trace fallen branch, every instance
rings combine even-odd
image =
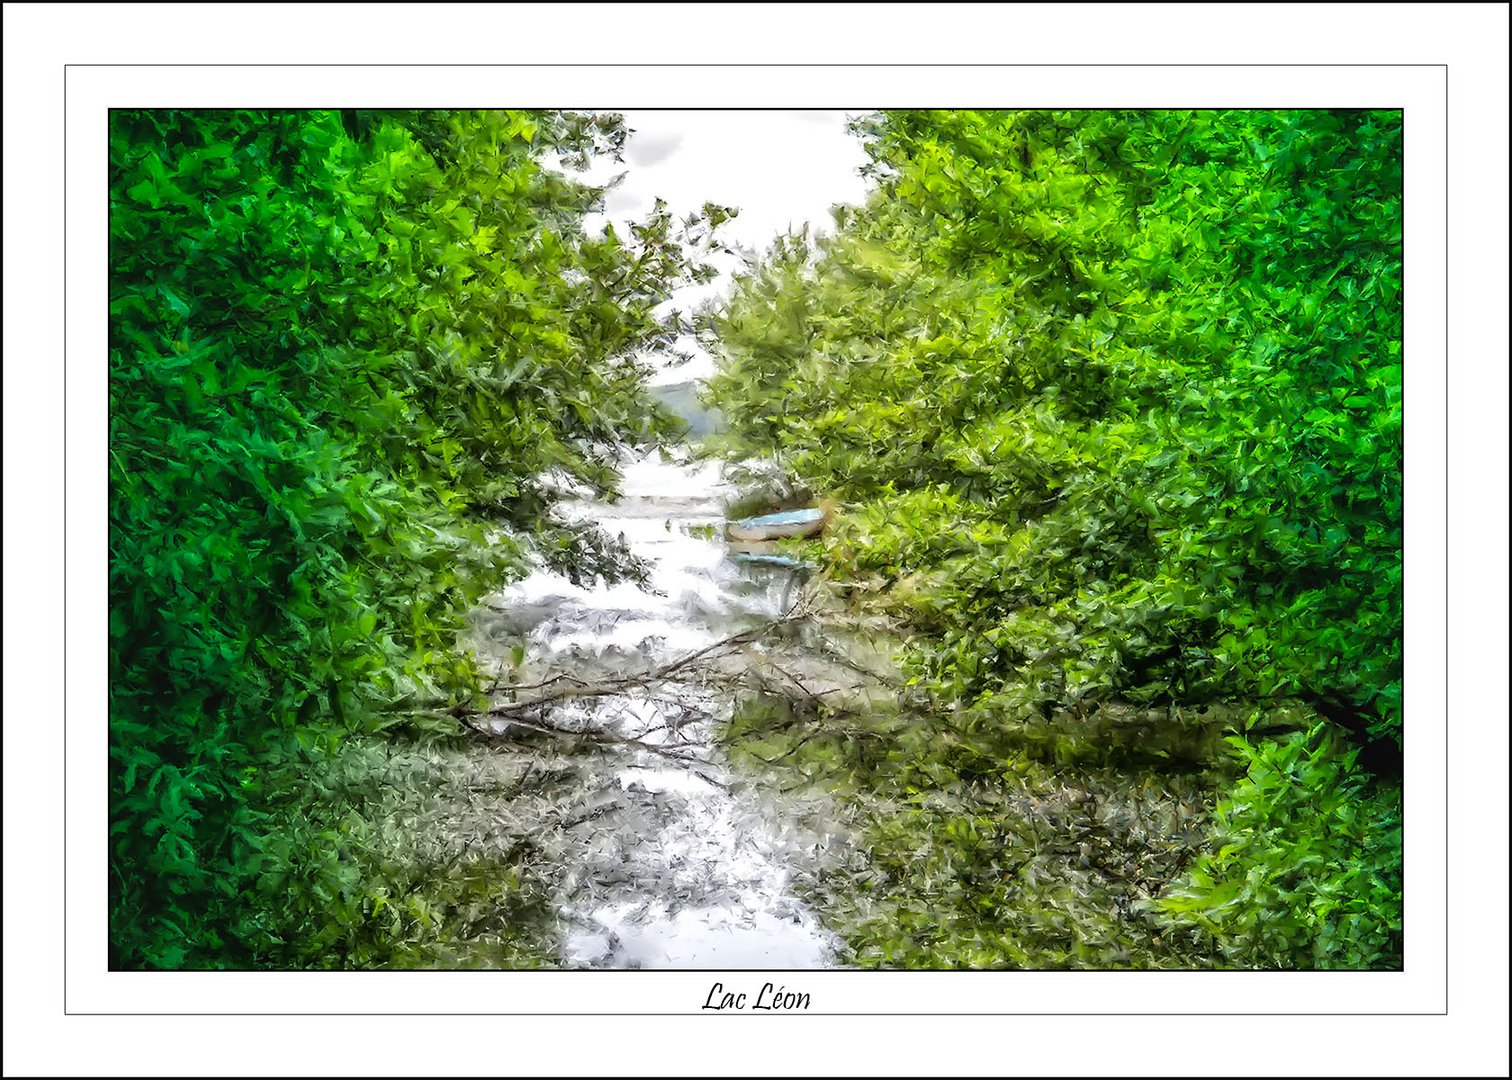
[[[807,618],[798,611],[804,601],[800,600],[787,613],[757,626],[719,640],[649,671],[611,677],[589,683],[565,672],[535,683],[500,688],[494,692],[513,695],[521,691],[558,687],[547,693],[530,696],[520,700],[496,702],[487,714],[509,717],[533,711],[564,700],[610,696],[633,687],[642,687],[668,679],[703,659],[709,658],[722,650],[734,650],[758,640],[777,628]],[[471,712],[460,705],[454,712],[459,718]],[[572,686],[558,686],[564,682],[571,682]]]
[[[667,748],[632,737],[618,735],[600,730],[574,730],[509,718],[508,723],[513,726],[566,739],[586,742],[594,745],[617,746],[632,746],[683,763],[702,764],[703,759],[687,754],[681,754]],[[473,723],[468,714],[459,715],[463,724],[480,736],[491,739],[508,740],[508,732],[496,732]]]
[[[665,747],[627,736],[622,736],[602,731],[579,731],[510,719],[509,724],[561,738],[587,742],[591,745],[610,747],[631,747],[651,753],[686,766],[691,766],[689,770],[708,783],[727,791],[731,789],[729,785],[715,778],[696,766],[708,766],[708,761],[691,754],[678,753]],[[507,732],[496,732],[475,725],[464,715],[461,721],[474,732],[486,738],[503,740],[509,738]]]

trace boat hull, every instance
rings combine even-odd
[[[816,536],[823,531],[826,521],[824,511],[816,509],[787,512],[728,522],[725,533],[729,539],[744,542],[807,537]]]

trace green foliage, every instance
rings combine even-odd
[[[977,731],[1050,724],[1055,713],[1122,701],[1160,707],[1235,700],[1312,701],[1368,736],[1400,743],[1402,594],[1401,116],[1393,111],[1029,112],[895,112],[861,122],[879,186],[864,207],[839,211],[833,236],[785,238],[746,276],[708,329],[723,362],[710,394],[730,428],[717,444],[732,455],[770,454],[816,490],[850,505],[828,545],[830,568],[929,638],[914,658],[915,678]]]
[[[732,734],[755,765],[783,770],[774,783],[784,792],[809,782],[832,798],[838,795],[866,825],[864,841],[842,873],[828,872],[809,897],[850,943],[853,963],[874,969],[1183,969],[1214,966],[1224,960],[1207,936],[1164,925],[1143,903],[1176,877],[1206,836],[1206,804],[1221,774],[1189,763],[1137,772],[1047,760],[995,733],[967,734],[940,716],[874,705],[844,717],[805,716],[801,725],[752,701],[732,720]]]
[[[1345,749],[1321,726],[1256,746],[1237,736],[1231,740],[1247,769],[1245,777],[1219,801],[1215,816],[1218,849],[1200,858],[1184,886],[1154,903],[1167,924],[1182,926],[1195,922],[1228,956],[1242,958],[1247,966],[1335,969],[1401,968],[1402,850],[1400,789],[1384,785],[1375,791],[1355,762],[1357,751]]]
[[[114,111],[110,124],[110,694],[113,965],[166,967],[306,962],[324,931],[289,927],[314,912],[342,922],[363,886],[355,863],[320,858],[329,838],[267,781],[269,763],[295,750],[331,751],[346,738],[392,727],[402,707],[469,700],[477,674],[454,646],[462,613],[484,592],[521,573],[534,553],[555,554],[587,574],[634,572],[613,543],[552,523],[546,475],[559,470],[602,492],[616,483],[613,461],[622,444],[651,442],[676,424],[641,391],[643,367],[623,357],[666,345],[668,328],[652,312],[676,282],[699,272],[663,208],[630,235],[585,236],[580,223],[603,194],[538,164],[552,150],[579,164],[624,142],[616,117],[508,112],[260,112]],[[283,841],[307,834],[309,860]],[[286,900],[302,889],[304,913]]]
[[[254,894],[245,911],[256,928],[249,943],[257,955],[277,958],[280,965],[307,968],[535,967],[549,954],[546,938],[551,915],[530,864],[531,843],[494,825],[501,816],[473,793],[503,789],[482,760],[432,739],[420,744],[389,735],[350,738],[335,752],[295,749],[269,757],[260,770],[279,826],[261,839],[245,870],[255,879]]]

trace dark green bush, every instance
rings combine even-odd
[[[1243,779],[1220,800],[1215,815],[1216,850],[1200,859],[1182,886],[1154,903],[1168,925],[1183,926],[1194,921],[1225,955],[1247,966],[1355,970],[1401,966],[1401,811],[1399,791],[1371,789],[1368,776],[1356,766],[1357,750],[1345,748],[1321,726],[1256,745],[1236,736],[1232,741],[1247,769]]]
[[[989,733],[1120,700],[1155,706],[1246,700],[1311,702],[1362,736],[1400,745],[1402,596],[1401,114],[1381,111],[957,112],[892,112],[863,122],[878,188],[863,207],[840,211],[837,232],[821,240],[785,239],[745,278],[709,328],[723,359],[710,396],[731,427],[719,444],[734,455],[772,453],[812,488],[849,504],[827,552],[833,571],[875,580],[884,603],[930,641],[914,658],[918,678],[967,725]],[[1396,913],[1379,895],[1375,931],[1395,925]],[[1297,939],[1292,960],[1317,963],[1313,945]],[[1373,963],[1385,950],[1346,952],[1351,962]],[[1256,892],[1257,911],[1278,898]],[[1254,963],[1275,961],[1258,945]],[[1321,936],[1327,922],[1303,918]]]
[[[523,571],[533,551],[572,550],[585,573],[625,569],[614,547],[552,525],[542,474],[559,468],[600,490],[613,485],[615,449],[669,431],[669,418],[641,392],[643,368],[622,357],[667,337],[653,309],[692,267],[664,211],[626,237],[583,235],[580,222],[602,194],[537,164],[548,150],[582,158],[624,142],[615,117],[507,112],[261,112],[115,111],[110,124],[110,687],[112,964],[157,967],[298,963],[349,938],[339,928],[373,916],[373,861],[358,859],[361,833],[314,826],[279,761],[395,725],[401,707],[469,700],[477,675],[454,645],[462,614],[477,597]]]

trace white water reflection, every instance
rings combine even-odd
[[[714,728],[731,704],[716,689],[679,686],[672,695],[638,691],[559,705],[550,712],[550,727],[636,740],[578,754],[555,833],[541,844],[559,864],[556,904],[568,930],[562,945],[562,962],[579,967],[817,968],[836,964],[838,942],[793,892],[799,877],[818,875],[843,840],[826,807],[797,799],[780,804],[758,792],[713,743]],[[730,560],[723,541],[699,529],[722,524],[724,495],[717,464],[668,463],[655,455],[627,465],[621,500],[613,505],[586,500],[564,504],[565,513],[623,536],[631,551],[651,563],[651,593],[629,584],[580,587],[544,570],[513,586],[492,605],[495,636],[511,631],[523,636],[527,670],[574,673],[590,680],[608,671],[640,670],[681,657],[782,612],[793,593],[793,569],[741,565]]]

